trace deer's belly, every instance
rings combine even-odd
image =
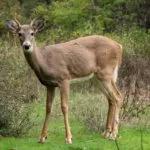
[[[75,78],[70,80],[71,85],[72,84],[86,81],[91,79],[92,77],[93,79],[94,73],[92,73],[84,77]]]
[[[41,83],[45,85],[56,86],[56,87],[59,86],[64,79],[69,79],[70,77],[70,76],[67,70],[66,72],[66,69],[56,69],[50,68],[52,69],[46,69],[46,70],[42,68],[40,71],[39,78],[39,79],[41,82]]]

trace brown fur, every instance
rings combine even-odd
[[[48,46],[41,47],[39,48],[35,48],[35,49],[32,54],[25,53],[25,56],[28,62],[37,75],[41,82],[45,85],[52,85],[59,86],[63,80],[67,79],[69,80],[75,78],[83,77],[88,75],[91,73],[97,73],[101,75],[101,79],[106,74],[106,70],[108,75],[111,75],[116,65],[119,65],[119,59],[121,58],[122,52],[118,43],[110,39],[103,36],[87,36],[89,37],[84,37],[73,40],[69,42]]]
[[[42,27],[41,22],[35,20],[29,25],[21,25],[17,22],[10,20],[9,19],[8,24],[9,28],[17,33],[21,33],[20,40],[22,45],[28,44],[32,46],[31,51],[27,50],[23,50],[27,61],[36,74],[39,79],[41,83],[47,87],[47,92],[46,115],[45,120],[40,139],[40,142],[44,142],[47,134],[48,126],[48,122],[50,115],[52,102],[54,97],[55,87],[59,87],[61,94],[61,105],[62,111],[64,115],[64,119],[66,132],[66,142],[71,144],[71,139],[72,137],[69,124],[68,115],[68,103],[69,85],[69,81],[75,78],[85,77],[93,73],[97,76],[100,82],[100,87],[102,91],[106,96],[108,100],[109,106],[107,121],[106,126],[106,130],[104,133],[104,137],[115,139],[118,132],[119,114],[122,98],[121,94],[117,88],[115,84],[118,68],[121,62],[122,54],[122,46],[118,43],[104,36],[99,36],[95,35],[91,36],[83,37],[64,43],[47,46],[41,47],[37,47],[33,36],[31,36],[32,32],[37,32],[41,26]],[[40,27],[38,25],[40,22]]]

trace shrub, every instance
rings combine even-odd
[[[120,31],[116,31],[110,34],[105,34],[108,36],[117,41],[123,45],[123,51],[127,54],[131,54],[140,56],[148,58],[150,58],[150,44],[149,42],[150,38],[150,34],[145,33],[144,30],[137,27],[132,26],[132,27],[128,28],[130,27],[123,27],[119,28],[118,26],[118,30]]]
[[[119,77],[120,83],[119,81],[123,94],[124,92],[124,101],[122,106],[121,117],[123,121],[127,122],[131,122],[133,119],[138,118],[142,115],[145,115],[149,112],[147,111],[150,106],[150,99],[149,101],[150,95],[150,75],[149,77],[150,71],[150,60],[145,58],[140,57],[142,56],[131,55],[127,54],[129,55],[125,55],[124,58],[123,64],[120,70],[120,79]]]
[[[19,47],[17,46],[17,42],[14,38],[12,43],[12,40],[10,45],[8,42],[6,44],[5,41],[0,41],[1,48],[0,51],[1,55],[0,56],[0,87],[0,118],[0,133],[3,135],[19,136],[29,131],[29,129],[33,126],[34,122],[32,121],[30,117],[33,111],[32,110],[29,104],[30,101],[30,103],[35,101],[36,99],[37,91],[35,79],[33,78],[30,70],[22,59],[23,56],[21,52]]]

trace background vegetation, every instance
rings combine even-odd
[[[45,97],[45,93],[44,88],[40,85],[35,76],[25,61],[22,51],[16,36],[9,33],[5,23],[5,20],[9,18],[16,18],[23,24],[28,23],[34,18],[44,18],[46,23],[45,29],[40,33],[36,37],[38,45],[44,45],[64,42],[78,37],[98,34],[107,36],[121,43],[124,50],[123,63],[120,69],[118,85],[124,94],[125,98],[121,111],[121,134],[129,138],[130,135],[135,134],[134,138],[142,139],[142,133],[146,134],[145,145],[139,140],[139,150],[144,145],[145,150],[150,144],[148,142],[150,137],[148,136],[150,124],[149,118],[150,94],[150,30],[150,0],[62,0],[25,0],[1,0],[0,3],[0,84],[0,136],[26,136],[33,138],[38,137],[40,130],[37,135],[36,129],[41,128],[44,108],[43,104]],[[71,86],[70,105],[71,116],[70,119],[73,123],[73,128],[77,131],[75,134],[78,138],[78,134],[84,134],[88,136],[85,141],[89,141],[88,137],[93,133],[92,138],[97,138],[97,132],[102,132],[105,124],[107,109],[107,101],[100,93],[99,89],[95,85],[95,78],[89,82],[84,82],[84,83]],[[50,132],[52,137],[58,136],[57,139],[59,142],[61,138],[59,136],[63,131],[55,124],[63,123],[61,113],[58,108],[60,104],[59,99],[57,98],[54,105],[52,117],[53,126],[57,126],[58,130],[52,129]],[[92,145],[88,144],[87,148],[83,142],[80,147],[72,147],[72,149],[92,149]],[[5,140],[0,138],[5,145],[2,145],[3,149],[10,147]],[[107,144],[103,145],[104,149],[112,149],[112,145],[107,143]],[[118,139],[120,143],[124,142],[128,139]],[[95,144],[93,148],[98,149],[99,145]],[[55,142],[56,149],[60,149]],[[135,149],[130,147],[128,147],[125,149]],[[131,143],[135,143],[134,139]],[[124,149],[122,145],[120,149]],[[128,127],[131,126],[131,131]],[[95,142],[96,144],[99,139]],[[127,131],[129,135],[125,132]]]

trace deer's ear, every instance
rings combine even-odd
[[[9,19],[7,20],[6,21],[7,25],[11,32],[15,33],[19,31],[20,27],[21,26],[19,22],[15,20],[11,20]]]
[[[33,19],[35,20],[31,21],[30,25],[34,30],[36,32],[41,31],[44,27],[44,23],[45,25],[44,19]]]

